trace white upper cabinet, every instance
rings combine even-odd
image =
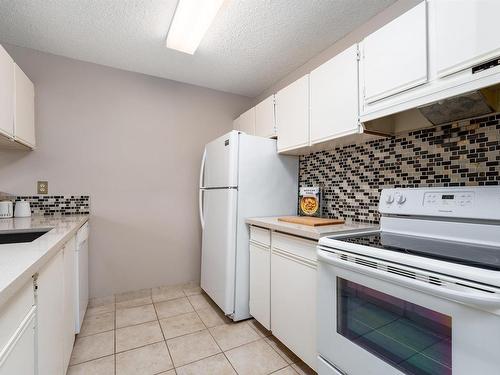
[[[238,130],[239,132],[240,128],[240,124],[239,126],[240,118],[239,116],[238,118],[234,119],[233,122],[233,130]]]
[[[239,120],[238,119],[239,125],[239,130],[249,135],[255,135],[255,106],[247,111],[240,115]]]
[[[283,89],[276,94],[276,118],[278,138],[277,147],[279,152],[287,151],[302,147],[309,145],[309,73]]]
[[[255,135],[268,138],[271,137],[276,136],[275,115],[275,100],[274,95],[272,95],[255,106]]]
[[[500,13],[500,1],[496,0],[432,0],[429,5],[435,31],[437,70],[439,76],[451,74],[496,57],[500,56],[500,34],[498,30],[498,17]]]
[[[0,44],[0,133],[8,137],[13,137],[14,133],[14,95],[15,91],[14,70],[14,61]]]
[[[14,130],[16,140],[30,147],[36,146],[35,133],[34,106],[34,86],[30,79],[26,75],[19,67],[17,64],[14,64],[15,76],[15,132]]]
[[[426,1],[418,5],[365,38],[362,43],[362,60],[364,84],[364,102],[371,103],[427,82],[428,76],[427,51],[427,26]]]
[[[311,72],[310,77],[310,135],[312,144],[359,132],[358,117],[358,48],[356,44],[349,48]]]

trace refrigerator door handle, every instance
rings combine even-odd
[[[206,156],[206,149],[204,149],[201,165],[200,171],[199,182],[199,211],[200,221],[202,229],[203,231],[205,224],[204,220],[203,205],[203,179],[205,166]]]
[[[205,224],[203,210],[203,197],[204,191],[203,189],[199,189],[199,211],[200,221],[202,229],[203,231]]]
[[[206,149],[204,149],[204,150],[201,163],[199,181],[199,188],[202,189],[203,187],[204,178],[204,174],[206,158]]]

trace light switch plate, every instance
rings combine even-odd
[[[48,194],[48,181],[38,181],[37,184],[37,193],[40,194]]]

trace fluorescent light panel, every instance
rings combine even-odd
[[[166,43],[166,47],[190,54],[194,54],[205,34],[215,17],[224,0],[179,0],[172,23],[169,30]]]

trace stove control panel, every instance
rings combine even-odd
[[[456,192],[429,192],[424,194],[424,198],[423,205],[437,207],[441,206],[447,208],[454,206],[472,206],[474,199],[474,191],[458,191]]]
[[[395,215],[449,217],[494,220],[500,220],[500,186],[484,186],[480,187],[457,187],[435,188],[404,188],[386,189],[382,190],[379,203],[379,210],[380,214]]]

